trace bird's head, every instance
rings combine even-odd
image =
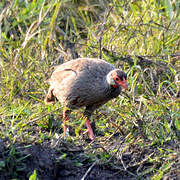
[[[110,71],[107,76],[107,81],[109,85],[115,87],[113,88],[118,88],[120,86],[127,90],[128,90],[127,80],[127,76],[126,73],[125,73],[122,71],[118,69],[116,69],[111,71]]]

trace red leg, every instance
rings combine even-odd
[[[89,120],[87,118],[86,123],[86,125],[88,129],[89,137],[91,140],[95,140],[95,138],[91,125]]]
[[[65,139],[67,134],[66,133],[68,126],[67,127],[66,123],[69,119],[69,115],[70,111],[65,108],[63,111],[64,127],[63,128],[63,136]]]

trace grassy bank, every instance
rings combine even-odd
[[[134,1],[130,2],[113,0],[113,1],[98,0],[94,1],[47,1],[43,0],[23,1],[19,0],[9,1],[3,0],[0,4],[0,64],[0,130],[0,175],[1,179],[23,179],[20,174],[27,178],[32,177],[42,179],[47,178],[43,172],[51,166],[60,169],[60,165],[68,160],[77,168],[71,170],[77,171],[84,168],[81,175],[85,174],[86,170],[95,162],[90,173],[93,173],[93,167],[98,180],[98,172],[102,172],[97,167],[102,167],[106,170],[111,167],[114,176],[105,178],[144,179],[180,178],[180,98],[180,71],[180,27],[179,23],[180,17],[180,4],[175,1],[166,0],[154,1]],[[62,142],[60,138],[62,131],[62,106],[58,103],[53,106],[44,106],[44,98],[49,86],[45,81],[49,78],[52,72],[53,66],[78,57],[100,57],[122,69],[128,74],[128,80],[130,87],[129,92],[124,92],[116,99],[108,103],[96,111],[92,118],[96,125],[96,145],[88,143],[80,131],[80,137],[76,137],[74,132],[80,125],[82,121],[82,111],[75,111],[72,115],[71,119],[72,133],[67,142]],[[27,168],[33,151],[35,156],[42,151],[46,155],[53,154],[54,158],[47,168],[43,163],[42,168],[36,161],[31,162],[35,164]],[[81,153],[72,153],[72,149],[78,152],[80,147]],[[56,177],[52,175],[50,179]],[[57,178],[61,176],[56,174]]]

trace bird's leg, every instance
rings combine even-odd
[[[86,118],[86,124],[88,131],[89,137],[92,141],[96,139],[95,138],[90,122],[90,120],[89,120],[93,110],[92,107],[86,107],[86,109],[84,113],[84,114]]]
[[[95,140],[95,137],[90,123],[89,119],[86,120],[86,125],[88,129],[89,137],[91,140]]]
[[[70,110],[66,108],[64,108],[63,113],[64,126],[63,129],[63,136],[65,140],[68,134],[68,130],[67,132],[68,126],[67,127],[66,123],[69,119]]]

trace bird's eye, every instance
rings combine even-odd
[[[120,78],[116,77],[116,81],[120,80],[118,79]]]

